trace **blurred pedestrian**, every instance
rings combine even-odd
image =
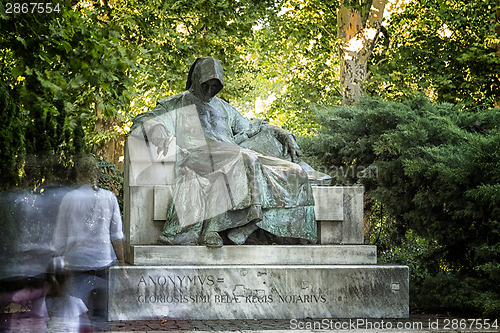
[[[50,245],[60,203],[69,188],[62,185],[65,179],[52,178],[53,183],[44,182],[39,178],[41,168],[54,170],[60,167],[53,159],[27,158],[24,166],[26,181],[22,186],[0,192],[0,215],[2,219],[2,226],[0,230],[0,332],[8,332],[39,333],[46,332],[46,323],[48,319],[46,304],[46,294],[50,287],[47,277],[47,271],[53,257],[53,250]]]
[[[124,262],[122,220],[117,199],[113,192],[97,187],[99,168],[97,162],[93,157],[85,156],[75,162],[76,178],[80,186],[65,195],[60,205],[53,240],[53,245],[57,254],[60,258],[60,265],[64,266],[64,270],[71,272],[70,285],[68,289],[73,297],[82,299],[89,311],[88,313],[93,325],[97,330],[103,328],[107,320],[107,268],[117,262],[122,266]]]
[[[64,289],[69,286],[65,282],[69,275],[61,272],[54,272],[50,277],[51,287],[47,295],[46,302],[49,315],[48,328],[48,333],[92,333],[92,328],[88,316],[88,309],[84,303],[80,298],[71,295],[69,291]]]

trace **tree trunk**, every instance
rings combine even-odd
[[[109,162],[113,162],[123,172],[123,160],[122,160],[125,135],[115,132],[116,136],[94,145],[91,150],[95,155]],[[120,119],[114,116],[112,117],[105,117],[99,107],[96,107],[96,112],[98,118],[95,124],[95,131],[96,133],[100,132],[111,131],[117,126],[121,127],[123,123]]]
[[[340,41],[339,47],[340,69],[340,89],[342,96],[342,104],[349,105],[359,102],[364,90],[363,85],[367,78],[367,63],[376,42],[376,38],[379,33],[384,11],[386,0],[373,0],[370,7],[368,16],[364,21],[361,14],[358,10],[343,5],[337,12],[338,34]]]

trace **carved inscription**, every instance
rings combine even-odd
[[[197,303],[210,303],[210,296],[201,294],[199,295],[178,295],[174,296],[161,293],[155,293],[148,295],[144,294],[140,294],[137,298],[137,303],[190,303],[188,302]]]
[[[137,303],[209,303],[212,297],[207,293],[203,292],[203,286],[211,287],[219,280],[212,275],[160,275],[156,276],[146,275],[142,275],[137,284],[139,288],[139,294],[137,297]],[[196,291],[200,286],[202,291],[196,292]]]
[[[215,281],[220,281],[211,275],[191,275],[193,276],[185,275],[182,276],[178,275],[174,275],[146,276],[142,275],[138,283],[139,287],[142,283],[145,286],[172,286],[178,288],[200,284],[198,285],[205,285],[205,284],[210,286],[214,285]]]
[[[236,304],[241,303],[253,304],[266,303],[327,303],[327,295],[319,288],[314,288],[308,284],[302,283],[295,294],[289,291],[285,292],[281,291],[274,287],[254,289],[248,288],[244,284],[228,285],[224,277],[209,275],[141,275],[137,282],[138,294],[136,299],[138,303],[232,303]],[[268,286],[273,284],[264,282],[263,285]],[[261,274],[258,276],[263,276],[267,274]]]

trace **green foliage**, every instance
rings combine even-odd
[[[3,110],[0,114],[0,122],[2,126],[0,129],[0,191],[5,190],[17,184],[19,180],[19,162],[20,156],[23,152],[23,140],[21,135],[22,131],[21,123],[16,111],[16,105],[14,104],[10,95],[10,90],[0,81],[0,110]]]
[[[390,43],[388,50],[380,44],[371,60],[370,69],[372,76],[368,89],[371,94],[394,100],[401,100],[414,97],[423,92],[432,99],[439,102],[462,103],[470,105],[486,103],[490,104],[499,97],[500,81],[498,75],[500,71],[500,57],[496,54],[495,43],[498,43],[500,35],[495,35],[494,28],[500,23],[495,20],[495,13],[499,2],[495,0],[473,1],[460,0],[442,1],[420,1],[412,0],[403,6],[402,10],[391,14],[388,27]]]
[[[24,156],[23,165],[23,174],[22,181],[18,183],[18,187],[27,189],[29,191],[33,191],[45,184],[52,185],[70,185],[74,182],[73,163],[72,156],[57,154],[52,155],[48,154],[30,154]]]
[[[268,12],[274,12],[277,8],[274,0],[261,1],[257,0],[229,1],[184,0],[172,2],[155,0],[141,1],[117,0],[112,9],[112,16],[123,29],[126,37],[126,45],[133,50],[138,68],[134,73],[136,95],[134,99],[135,113],[149,111],[159,99],[183,91],[190,66],[198,56],[212,56],[222,61],[225,71],[225,81],[226,87],[221,94],[223,98],[231,102],[245,94],[251,89],[250,68],[245,56],[253,33],[252,27],[260,21],[265,20]]]
[[[260,98],[267,101],[270,105],[260,110],[256,110],[258,117],[262,117],[296,134],[309,135],[312,129],[317,125],[313,110],[316,105],[331,105],[339,101],[339,78],[337,74],[338,70],[336,12],[338,4],[315,0],[301,1],[290,0],[282,2],[281,12],[274,15],[270,14],[267,22],[259,29],[255,31],[254,47],[251,51],[256,75],[253,81],[256,88],[252,95],[253,99]]]
[[[497,314],[499,309],[490,295],[499,295],[500,276],[499,272],[500,214],[498,202],[500,185],[500,109],[469,110],[448,104],[433,104],[422,98],[402,103],[390,103],[377,100],[367,100],[355,107],[336,107],[324,110],[320,118],[324,126],[316,137],[305,140],[305,157],[316,156],[315,164],[328,171],[340,166],[356,167],[365,166],[377,169],[377,173],[368,178],[355,174],[348,174],[350,182],[363,182],[372,201],[382,204],[385,213],[393,220],[396,234],[390,237],[399,241],[386,243],[398,247],[405,253],[420,258],[418,271],[434,277],[444,273],[454,277],[465,276],[472,281],[469,285],[485,286],[475,290],[490,305],[480,306],[477,299],[467,303],[475,309],[488,315]],[[391,251],[390,256],[401,256],[396,250],[381,246],[382,251]],[[418,289],[422,292],[432,295],[430,290]]]
[[[188,68],[197,56],[213,56],[223,61],[226,74],[226,87],[220,95],[246,114],[265,118],[297,134],[310,135],[317,124],[313,111],[315,106],[336,104],[339,99],[336,12],[340,2],[312,0],[265,0],[218,1],[194,0],[187,1],[131,0],[91,1],[59,1],[61,12],[46,15],[6,14],[4,4],[0,4],[0,78],[7,86],[16,109],[17,118],[22,124],[26,153],[75,154],[116,136],[115,128],[95,131],[95,122],[103,117],[116,116],[123,121],[129,121],[135,114],[150,110],[158,99],[183,91]],[[452,1],[409,2],[404,11],[392,15],[389,27],[392,44],[388,54],[380,48],[372,65],[373,82],[371,90],[390,98],[411,96],[420,91],[434,94],[438,100],[449,101],[491,101],[496,96],[498,60],[489,46],[494,40],[490,22],[494,6],[491,0],[476,4],[456,0]],[[364,9],[370,1],[343,1],[344,5]],[[265,106],[256,110],[255,103],[259,97]],[[392,85],[392,91],[384,93],[386,85]],[[442,34],[449,30],[453,33],[449,38]]]
[[[429,276],[424,279],[412,281],[412,286],[411,297],[413,305],[418,308],[424,308],[428,311],[432,311],[441,312],[445,309],[457,313],[461,313],[469,315],[482,316],[485,318],[497,318],[500,310],[500,301],[498,295],[498,280],[480,279],[463,274],[458,273],[456,274],[442,271],[433,276]]]
[[[15,171],[23,168],[23,152],[40,161],[58,160],[64,164],[70,160],[70,155],[82,152],[92,143],[95,115],[98,110],[108,116],[114,116],[127,111],[130,107],[127,91],[131,84],[130,72],[135,66],[130,54],[121,42],[121,28],[114,24],[103,7],[88,9],[76,6],[72,8],[69,2],[59,1],[60,12],[49,14],[6,14],[4,6],[0,3],[0,82],[8,88],[11,104],[15,105],[15,111],[10,111],[5,115],[12,118],[22,130],[17,131],[12,128],[11,133],[18,136],[5,146],[6,151],[15,148],[14,142],[23,142],[21,151],[8,153],[17,159],[11,170]],[[47,181],[52,175],[49,168],[39,167],[38,182]],[[20,181],[15,179],[14,184]]]
[[[17,251],[18,237],[19,233],[17,229],[17,226],[12,208],[13,204],[8,192],[0,192],[0,213],[2,217],[2,228],[0,232],[0,257],[2,261],[2,265],[0,265],[0,278],[5,276],[4,270],[8,270],[8,266],[15,263],[16,258],[14,256]]]
[[[119,170],[115,164],[98,158],[98,162],[100,169],[99,187],[112,191],[117,197],[119,205],[122,210],[123,207],[123,186],[124,180],[123,173]]]

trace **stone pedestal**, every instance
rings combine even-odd
[[[130,248],[131,261],[135,265],[178,266],[184,266],[188,265],[197,266],[228,265],[340,265],[348,264],[353,265],[373,265],[377,263],[376,245],[328,245],[324,246],[312,245],[295,246],[291,245],[281,245],[277,246],[271,245],[230,245],[219,248],[208,248],[204,246],[166,246],[136,245]]]
[[[222,265],[218,266],[135,266],[127,267],[125,276],[121,268],[111,268],[110,276],[109,320],[182,319],[214,320],[219,319],[282,319],[305,318],[404,318],[408,316],[408,269],[398,266],[354,265]]]
[[[376,247],[369,245],[251,246],[225,246],[221,248],[209,248],[202,246],[162,246],[144,245],[131,247],[135,266],[110,268],[109,320],[179,319],[276,319],[313,318],[406,318],[409,314],[408,304],[409,300],[408,268],[404,266],[376,265]]]
[[[315,203],[315,213],[318,224],[318,242],[321,244],[363,244],[364,239],[363,234],[363,200],[364,190],[362,186],[312,186]]]
[[[156,245],[165,220],[167,207],[172,199],[175,157],[170,154],[158,161],[154,147],[132,137],[128,140],[125,164],[124,214],[124,229],[126,236],[126,260],[131,266],[110,268],[109,320],[171,319],[276,319],[315,318],[408,318],[408,268],[404,266],[377,265],[376,246],[363,245],[363,187],[313,186],[316,219],[319,227],[318,245],[302,246],[225,246],[221,248],[209,248],[202,246],[166,246]]]

